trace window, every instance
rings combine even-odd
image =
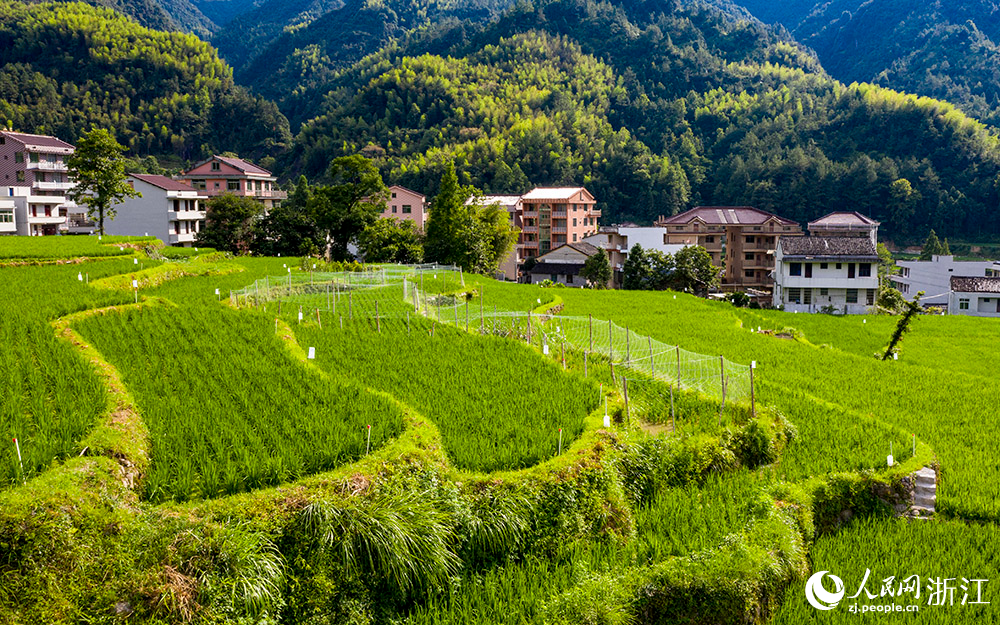
[[[812,303],[811,299],[812,289],[807,288],[803,290],[803,296],[802,303],[807,304],[807,305]]]
[[[755,274],[754,270],[745,270],[744,273],[744,277],[747,278],[754,278]]]
[[[805,277],[808,278],[812,278],[812,270],[813,264],[811,263],[805,263],[804,268],[805,266]]]
[[[866,305],[870,306],[874,305],[874,297],[875,289],[867,289],[866,298]]]
[[[32,152],[30,153],[29,154],[29,161],[32,163],[39,163],[39,154],[37,153]]]
[[[396,199],[396,194],[397,193],[393,192],[391,194],[391,199]]]
[[[704,240],[706,244],[707,243],[714,243],[715,241],[715,236],[713,235],[711,236],[706,236]]]
[[[25,172],[23,171],[17,171],[16,174],[16,180],[19,182],[24,182],[25,180]]]
[[[849,263],[848,266],[848,279],[852,279],[856,277],[855,264],[853,263]]]
[[[202,179],[196,179],[192,181],[193,185],[196,190],[207,190],[207,181]]]
[[[405,214],[411,214],[412,212],[412,206],[410,205],[402,205],[402,213]]]
[[[219,189],[220,187],[220,183],[217,181],[213,183],[214,185],[214,189]]]
[[[789,276],[801,276],[801,272],[802,264],[797,262],[789,263]]]
[[[236,180],[237,181],[228,181],[227,184],[227,190],[233,191],[235,190],[239,190],[240,188],[240,181]]]
[[[13,223],[14,219],[13,212],[12,210],[0,210],[0,223]]]
[[[394,215],[395,214],[398,212],[398,208],[396,205],[392,205],[391,207],[391,211]]]
[[[828,296],[828,288],[821,288],[820,291],[820,296]]]
[[[24,161],[24,157],[22,152],[15,152],[14,157],[15,163],[23,163]]]
[[[965,298],[963,298],[959,300],[959,309],[962,310],[968,310],[969,308],[969,299]]]
[[[754,229],[752,230],[756,231],[760,231],[763,229],[759,226],[756,226],[752,228]]]
[[[220,171],[221,167],[219,162],[215,161],[211,163],[211,170],[214,171]]]
[[[575,218],[573,218],[573,224],[572,224],[575,228],[577,225],[577,219]]]
[[[747,236],[745,240],[745,241],[747,244],[751,244],[755,243],[755,237],[753,236]]]
[[[550,280],[553,282],[557,282],[558,280],[558,274],[550,274]]]
[[[566,283],[568,284],[572,284],[573,282],[573,275],[571,274],[567,274],[566,277]]]
[[[858,301],[858,289],[846,289],[846,302],[850,304],[856,304]]]
[[[573,241],[576,242],[577,242],[577,234],[574,233],[573,236]]]
[[[820,269],[824,269],[824,270],[828,268],[828,263],[820,263]]]
[[[908,278],[909,276],[910,269],[905,267],[902,270],[902,276]]]
[[[871,263],[861,263],[858,267],[858,275],[861,277],[871,277]]]
[[[744,256],[745,261],[753,261],[755,257],[754,253],[745,253],[745,258]]]
[[[836,263],[836,269],[839,270],[842,268],[842,264],[840,263]]]
[[[801,289],[795,288],[789,288],[787,291],[787,300],[789,303],[793,303],[797,304],[800,303],[801,293]]]

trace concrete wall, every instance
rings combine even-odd
[[[978,293],[950,292],[948,302],[948,314],[983,317],[995,317],[1000,318],[1000,293]],[[962,308],[963,300],[967,300],[968,308]]]
[[[920,299],[923,305],[949,305],[950,277],[986,277],[986,270],[994,268],[994,261],[955,261],[953,256],[934,256],[931,261],[897,261],[896,265],[900,268],[901,274],[891,277],[892,285],[911,301],[919,291],[924,291],[926,295]]]

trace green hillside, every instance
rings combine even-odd
[[[139,155],[161,155],[192,160],[214,152],[232,150],[254,159],[279,152],[289,139],[287,123],[273,104],[254,96],[234,84],[231,70],[208,45],[192,35],[152,31],[117,13],[79,3],[26,4],[8,1],[0,5],[0,118],[17,130],[52,134],[71,142],[95,125],[115,130],[118,140]]]
[[[594,3],[578,0],[557,0],[512,8],[496,22],[476,31],[460,25],[424,31],[335,75],[329,84],[308,80],[283,104],[294,119],[317,109],[322,114],[303,125],[287,168],[320,177],[331,158],[360,151],[377,160],[386,179],[432,194],[446,161],[455,160],[466,181],[493,193],[518,192],[538,184],[585,184],[594,191],[609,223],[629,219],[644,222],[700,204],[749,204],[803,221],[846,206],[882,220],[887,236],[905,237],[935,230],[975,237],[999,233],[995,180],[1000,171],[1000,152],[993,132],[945,103],[867,86],[846,86],[829,78],[807,52],[755,21],[738,20],[712,9],[692,9],[671,5],[654,14],[646,2]]]

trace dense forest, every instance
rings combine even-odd
[[[287,169],[318,177],[331,158],[360,151],[378,161],[386,179],[432,193],[447,161],[456,161],[463,181],[493,192],[519,192],[533,184],[586,184],[598,196],[608,221],[633,220],[643,223],[697,204],[750,204],[804,221],[835,209],[851,208],[880,219],[889,236],[913,236],[932,227],[948,235],[980,236],[1000,231],[996,208],[1000,155],[996,138],[987,128],[944,103],[869,86],[846,86],[829,78],[808,51],[783,38],[781,32],[710,9],[638,0],[610,3],[556,0],[516,6],[485,28],[471,32],[463,25],[426,29],[336,75],[321,115],[304,125],[287,160]]]
[[[115,12],[78,3],[31,4],[0,2],[0,120],[21,131],[52,133],[72,142],[93,126],[113,128],[119,141],[137,155],[151,154],[194,160],[213,152],[236,151],[248,157],[261,158],[281,153],[290,139],[287,121],[273,104],[234,84],[230,67],[220,60],[212,48],[195,36],[147,29]]]
[[[741,0],[758,19],[783,25],[802,43],[815,50],[825,69],[834,77],[845,82],[870,82],[897,90],[947,100],[965,112],[993,125],[1000,124],[1000,3],[987,0],[955,2],[907,0],[837,0],[819,3],[811,0],[775,3],[758,0]]]
[[[833,209],[855,209],[882,221],[885,235],[915,240],[932,228],[946,237],[982,238],[999,235],[1000,148],[995,132],[947,103],[864,84],[844,84],[828,75],[819,58],[781,26],[768,26],[727,0],[696,5],[678,0],[520,0],[508,7],[509,0],[348,0],[306,0],[275,4],[276,0],[197,0],[193,5],[230,23],[218,34],[239,44],[248,91],[233,81],[234,70],[203,41],[191,35],[151,31],[111,11],[78,4],[0,4],[0,118],[19,130],[53,133],[72,141],[92,125],[111,127],[133,156],[192,160],[213,152],[231,151],[263,163],[288,181],[303,173],[320,183],[332,159],[361,152],[378,166],[385,180],[434,194],[448,162],[455,162],[461,181],[495,193],[516,193],[541,184],[586,184],[598,198],[607,223],[629,220],[642,223],[701,204],[751,204],[804,222]],[[820,18],[810,5],[794,3],[768,9],[804,24]],[[246,26],[261,16],[257,32]]]

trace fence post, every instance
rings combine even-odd
[[[673,386],[668,384],[670,399],[671,416],[672,424],[672,431],[676,432],[675,410],[674,407],[674,393]]]
[[[650,363],[651,377],[655,378],[655,365],[652,346],[652,338],[647,336],[648,340]]]
[[[353,320],[353,291],[349,291],[349,319]]]
[[[316,312],[317,322],[320,330],[322,330],[322,324],[321,320],[320,311],[317,307]]]
[[[752,360],[750,370],[750,380],[751,402],[751,413],[753,418],[756,418],[755,403],[754,378],[754,371],[756,362]]]
[[[630,334],[629,330],[628,325],[625,326],[626,336],[626,347],[625,366],[629,368],[630,362]]]
[[[627,377],[623,377],[623,384],[626,413],[629,427],[630,425],[630,410],[628,394],[628,390]]]
[[[614,355],[613,348],[613,325],[611,320],[609,319],[608,324],[609,322],[609,358],[613,364]]]
[[[327,299],[328,307],[328,311],[332,310],[331,300],[330,289],[330,285],[328,284],[326,285]]]
[[[679,390],[681,387],[681,365],[680,348],[678,345],[676,348],[677,372],[677,386]]]
[[[724,363],[724,357],[720,355],[720,383],[722,399],[719,415],[719,425],[721,428],[721,417],[725,408],[726,392],[726,387]]]
[[[481,287],[479,296],[480,302],[480,333],[484,335],[484,311],[483,292]]]
[[[561,341],[561,358],[562,362],[563,370],[566,370],[565,347],[565,341]]]

